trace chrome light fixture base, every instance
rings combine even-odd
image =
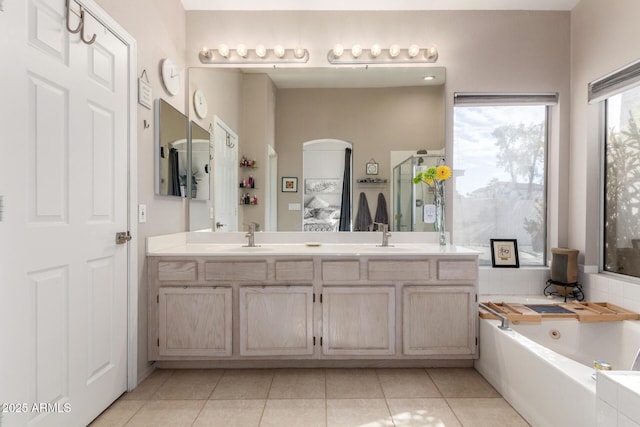
[[[371,49],[358,49],[358,55],[355,56],[346,51],[336,56],[335,49],[329,50],[327,54],[327,59],[329,63],[338,65],[343,64],[349,65],[356,64],[386,64],[431,63],[435,63],[438,58],[438,50],[434,47],[428,48],[420,48],[416,54],[414,49],[381,49],[373,53]]]
[[[268,64],[291,63],[306,63],[309,59],[309,53],[307,49],[298,48],[294,49],[247,49],[244,55],[240,55],[236,49],[228,49],[225,55],[221,54],[219,49],[202,49],[199,53],[200,62],[204,64]]]

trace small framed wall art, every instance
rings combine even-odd
[[[281,191],[284,192],[297,192],[298,190],[298,178],[296,177],[282,177],[282,187]]]
[[[490,239],[490,244],[492,264],[493,268],[519,268],[519,261],[517,243],[517,239]]]

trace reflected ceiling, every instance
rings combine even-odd
[[[246,68],[241,71],[248,73],[266,73],[279,89],[304,88],[365,88],[406,87],[440,85],[445,84],[445,67],[365,67],[361,67],[317,68]],[[425,81],[425,77],[433,78]]]

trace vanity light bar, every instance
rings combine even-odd
[[[244,45],[240,45],[235,49],[230,49],[225,45],[221,45],[216,49],[211,49],[204,47],[199,51],[199,58],[202,64],[260,64],[269,63],[273,64],[278,63],[306,63],[309,59],[309,53],[307,49],[298,47],[288,49],[278,45],[272,49],[268,49],[261,45],[257,45],[255,49],[247,49]]]
[[[401,48],[397,45],[393,45],[388,49],[382,49],[375,44],[371,49],[362,49],[359,45],[355,45],[350,51],[346,51],[341,45],[337,45],[327,53],[327,58],[330,64],[378,64],[413,63],[435,63],[438,58],[438,52],[437,47],[421,48],[416,45],[412,45],[407,48]]]

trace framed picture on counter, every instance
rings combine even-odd
[[[517,239],[490,239],[490,244],[492,264],[494,268],[498,267],[507,268],[519,268],[519,261],[517,243]]]

